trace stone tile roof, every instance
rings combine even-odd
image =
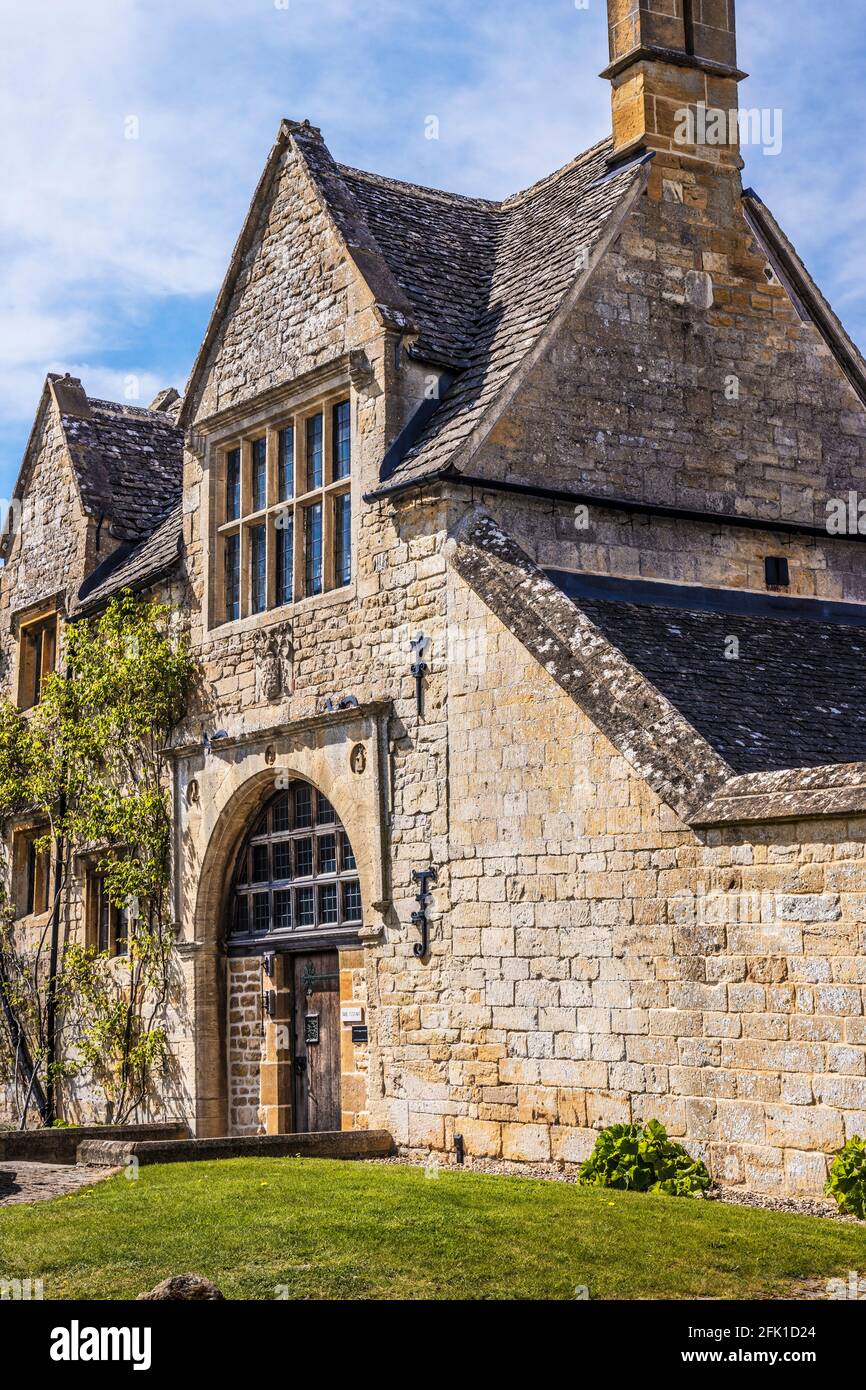
[[[73,615],[80,616],[98,607],[126,588],[137,590],[147,587],[170,573],[180,558],[183,541],[182,504],[178,502],[151,535],[138,545],[122,547],[91,575],[80,591]]]
[[[112,536],[122,540],[137,541],[150,535],[180,498],[182,485],[183,436],[170,414],[87,397],[87,414],[61,412],[61,421],[85,506],[92,515],[106,515]]]
[[[449,563],[680,818],[695,827],[866,812],[866,611],[858,625],[828,617],[829,604],[822,620],[787,619],[601,599],[577,592],[574,584],[555,583],[488,514],[478,508],[463,519],[447,546]],[[732,635],[740,640],[740,661],[725,661],[725,640]]]
[[[614,745],[636,771],[684,820],[706,803],[732,775],[732,769],[671,703],[497,524],[488,514],[479,509],[467,515],[446,547],[450,565]]]
[[[743,774],[866,762],[866,628],[820,618],[751,616],[742,613],[695,611],[653,604],[575,597],[574,604],[675,707],[736,772]],[[738,643],[738,659],[726,658],[732,636]]]
[[[473,331],[488,296],[503,215],[499,203],[431,190],[338,165],[340,176],[352,195],[396,279],[411,303],[420,333],[415,355],[467,366]]]
[[[596,625],[651,680],[739,773],[769,771],[866,761],[866,630],[816,622],[712,614],[581,599],[578,605]],[[726,641],[733,635],[739,643],[739,659],[725,658]]]
[[[643,183],[642,164],[607,175],[608,139],[542,182],[499,205],[453,198],[348,172],[343,173],[356,198],[363,202],[366,220],[412,304],[425,341],[462,360],[465,365],[423,432],[386,479],[391,486],[432,478],[459,464],[459,453],[479,428],[581,278],[615,213],[626,206]],[[423,264],[425,246],[429,247],[429,264]]]

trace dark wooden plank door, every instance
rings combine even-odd
[[[339,958],[336,951],[294,956],[294,1074],[295,1128],[297,1132],[319,1132],[339,1130],[341,1126],[340,1068]]]

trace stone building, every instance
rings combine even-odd
[[[151,1112],[185,1116],[200,1135],[380,1126],[409,1148],[514,1159],[577,1162],[607,1123],[658,1117],[724,1181],[766,1191],[817,1192],[830,1154],[866,1125],[866,571],[856,494],[866,466],[866,365],[766,205],[742,184],[738,121],[706,119],[739,108],[733,0],[609,0],[613,137],[503,204],[438,192],[337,165],[315,127],[284,121],[260,181],[181,404],[165,393],[148,412],[90,400],[78,381],[49,378],[17,490],[21,522],[6,539],[0,603],[7,694],[31,704],[63,623],[86,615],[124,587],[168,593],[185,614],[207,693],[172,749],[177,943],[185,1000],[170,1022],[183,1082]],[[27,826],[15,829],[12,860],[23,924],[47,901],[26,854]],[[77,931],[94,921],[85,881],[64,908]]]

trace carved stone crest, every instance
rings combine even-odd
[[[255,698],[256,704],[273,703],[292,692],[292,684],[294,651],[290,626],[286,626],[260,635],[255,643],[255,671],[256,677]]]

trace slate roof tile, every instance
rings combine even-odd
[[[572,601],[652,684],[672,703],[719,754],[739,773],[768,772],[866,761],[866,629],[841,623],[699,611],[580,597]],[[739,643],[738,659],[726,658],[732,635]]]
[[[107,516],[112,535],[121,540],[138,541],[149,535],[178,501],[182,489],[183,437],[170,414],[89,398],[90,418],[63,413],[60,418],[85,505],[92,514]]]
[[[518,365],[534,347],[579,275],[611,216],[640,177],[634,165],[608,177],[606,161],[612,144],[606,140],[539,184],[499,205],[474,205],[462,214],[477,232],[471,239],[472,256],[450,257],[450,217],[424,276],[415,275],[413,306],[421,323],[438,311],[447,312],[452,326],[451,347],[457,347],[467,363],[419,438],[384,481],[391,485],[434,477],[449,467],[460,444],[474,432]],[[373,211],[367,210],[367,221],[386,242],[396,278],[406,287],[416,267],[400,261],[401,247],[414,239],[405,235],[407,202],[415,199],[393,191],[387,229]],[[458,304],[463,306],[464,320],[458,330]],[[490,230],[481,233],[486,218]]]
[[[131,549],[119,551],[94,573],[81,589],[75,612],[76,617],[97,607],[126,588],[136,590],[146,586],[165,576],[176,564],[181,553],[183,540],[182,505],[179,501],[148,538]]]

